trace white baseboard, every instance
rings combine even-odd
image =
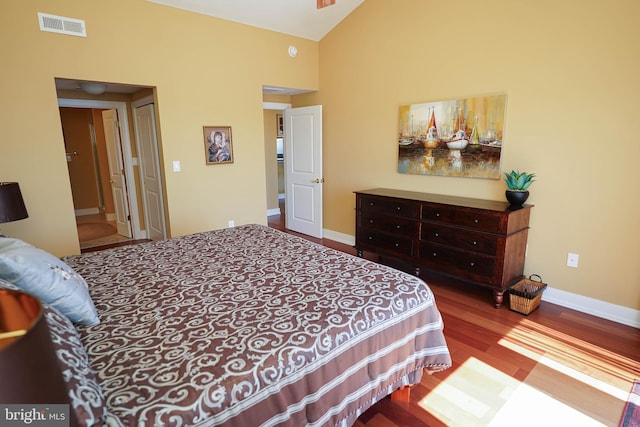
[[[547,287],[542,296],[542,301],[545,301],[592,315],[598,317],[637,328],[640,328],[640,311],[630,308],[606,302],[577,294],[575,294],[557,289]]]
[[[584,296],[560,290],[547,287],[542,296],[542,300],[578,311],[619,323],[637,328],[640,328],[640,310],[633,309]],[[323,236],[328,239],[352,246],[355,246],[355,237],[347,234],[339,233],[331,230],[323,229]]]
[[[75,215],[76,217],[81,216],[92,215],[99,214],[100,212],[99,208],[95,207],[96,208],[76,209],[75,211]]]
[[[355,246],[355,237],[347,234],[336,232],[331,230],[323,229],[323,238],[331,240],[351,246]]]
[[[271,209],[267,210],[267,216],[278,215],[282,214],[279,208],[273,208],[275,209]]]
[[[105,214],[105,219],[108,221],[116,221],[117,217],[116,218],[116,213],[109,213]]]

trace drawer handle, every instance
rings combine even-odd
[[[435,238],[436,237],[439,237],[439,233],[435,232],[437,233],[434,233]]]
[[[472,268],[475,264],[474,262],[470,262],[469,264]]]
[[[436,217],[440,217],[440,213],[438,212],[436,212],[435,215]]]
[[[372,224],[374,223],[374,220],[372,219],[371,218],[369,222],[371,223],[369,224]]]
[[[433,254],[433,257],[437,257],[437,253],[435,251]]]
[[[473,241],[472,243],[474,246],[477,245],[477,241]]]
[[[374,206],[374,202],[370,202],[370,206]]]
[[[369,235],[368,240],[373,240],[373,238],[374,237],[370,236]]]
[[[398,210],[396,211],[399,211],[401,210],[401,207],[399,206],[398,205],[396,209]]]
[[[400,229],[400,225],[396,225],[396,229]]]
[[[399,247],[399,243],[395,243],[395,246],[396,248]]]
[[[479,223],[479,220],[478,219],[474,219],[474,223]]]

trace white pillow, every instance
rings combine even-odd
[[[25,292],[56,308],[73,322],[82,325],[94,325],[99,323],[99,319],[92,300],[91,300],[85,280],[70,267],[60,259],[19,239],[9,238],[1,238],[0,243],[0,277],[16,286]]]

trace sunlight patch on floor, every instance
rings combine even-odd
[[[586,427],[605,426],[607,425],[597,421],[575,409],[547,395],[524,383],[521,383],[505,404],[498,412],[488,425],[497,427],[508,426],[515,426],[522,427],[533,426],[537,427],[544,426],[575,426]]]
[[[566,404],[528,385],[517,380],[495,368],[475,358],[469,358],[453,373],[438,385],[419,402],[420,406],[449,426],[526,426],[557,425],[561,419],[561,425],[582,426],[600,426],[604,425]]]

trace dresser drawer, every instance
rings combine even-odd
[[[486,231],[498,233],[502,232],[501,227],[500,216],[491,213],[486,211],[478,210],[468,210],[442,205],[422,205],[421,210],[421,219],[438,222],[473,228]]]
[[[362,196],[360,210],[365,213],[373,213],[398,216],[409,218],[418,218],[419,214],[419,205],[415,202],[391,199],[386,199],[366,196]]]
[[[387,234],[380,232],[363,229],[358,231],[356,242],[356,246],[360,248],[373,250],[379,253],[385,253],[394,256],[399,256],[403,258],[414,256],[414,243],[413,239],[391,234]]]
[[[391,216],[382,215],[366,212],[361,214],[361,222],[360,226],[368,231],[381,231],[407,237],[412,238],[417,235],[419,223],[414,220],[395,217]]]
[[[424,242],[420,244],[419,258],[421,262],[428,267],[437,270],[449,273],[461,277],[492,283],[496,262],[495,257],[474,253],[467,252],[444,246]]]
[[[449,246],[464,250],[478,252],[495,257],[498,246],[498,237],[494,234],[452,227],[442,224],[425,223],[422,226],[420,238],[423,241]]]

